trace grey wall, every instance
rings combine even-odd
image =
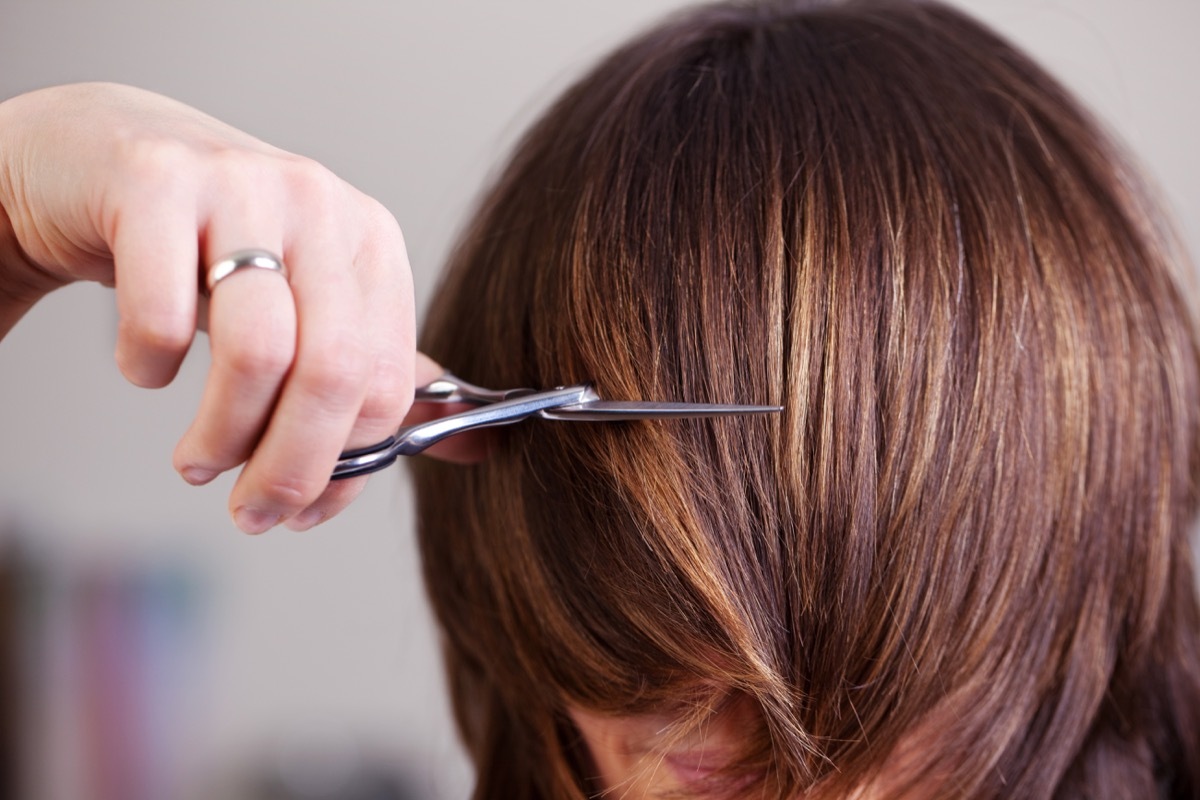
[[[0,346],[0,520],[23,527],[58,564],[182,560],[206,577],[204,648],[194,671],[199,701],[179,725],[191,731],[187,768],[198,787],[259,758],[316,748],[341,752],[352,746],[398,761],[415,775],[421,796],[463,797],[469,780],[448,719],[433,632],[423,599],[411,533],[408,494],[400,472],[376,478],[358,504],[331,523],[301,535],[281,530],[256,539],[236,533],[224,511],[229,479],[201,489],[187,487],[170,468],[170,453],[197,403],[208,356],[201,341],[174,386],[153,393],[124,385],[111,361],[116,313],[105,289],[70,287],[45,300]],[[176,2],[157,0],[3,0],[0,4],[0,98],[52,83],[102,79],[131,83],[174,96],[284,148],[314,157],[390,207],[406,232],[420,300],[428,298],[450,240],[470,209],[473,195],[521,128],[558,87],[616,40],[679,3],[667,0],[408,2],[378,0],[216,0]],[[1200,2],[1193,0],[962,0],[958,2],[1021,42],[1094,105],[1138,152],[1172,205],[1193,253],[1200,244],[1200,158],[1195,147]]]

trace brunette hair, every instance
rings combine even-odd
[[[485,461],[469,468],[425,461],[417,467],[420,540],[428,589],[442,629],[457,720],[479,773],[475,798],[581,798],[593,790],[566,705],[617,714],[680,706],[704,710],[730,693],[753,700],[759,722],[726,784],[760,796],[991,797],[1200,797],[1200,623],[1188,538],[1200,461],[1200,364],[1195,327],[1172,250],[1119,153],[1068,93],[1015,48],[963,14],[933,2],[717,4],[678,15],[612,54],[554,104],[522,141],[459,245],[428,317],[421,348],[465,378],[485,385],[545,387],[592,380],[603,397],[783,404],[778,417],[613,424],[532,423],[506,432]]]

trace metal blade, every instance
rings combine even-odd
[[[782,410],[782,406],[771,406],[625,401],[596,401],[547,409],[537,413],[543,419],[567,421],[595,421],[610,422],[623,420],[688,418],[777,413]]]

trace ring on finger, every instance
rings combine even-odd
[[[287,280],[287,270],[281,258],[269,251],[262,249],[242,249],[229,254],[215,261],[207,270],[205,283],[208,295],[211,295],[218,283],[240,270],[246,268],[266,269],[277,272]]]

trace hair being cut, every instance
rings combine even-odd
[[[581,798],[592,792],[586,755],[563,710],[570,704],[616,715],[672,707],[704,708],[731,693],[752,700],[759,723],[721,786],[757,797],[1200,797],[1200,625],[1188,538],[1200,465],[1200,374],[1196,333],[1173,250],[1118,151],[1065,91],[1019,51],[961,13],[931,2],[717,4],[679,14],[615,52],[564,94],[524,138],[456,250],[426,324],[421,348],[461,376],[483,385],[544,387],[593,380],[604,397],[783,404],[780,417],[593,425],[534,423],[504,432],[487,460],[470,468],[429,462],[417,466],[420,539],[428,588],[441,627],[458,724],[479,773],[475,798]]]

